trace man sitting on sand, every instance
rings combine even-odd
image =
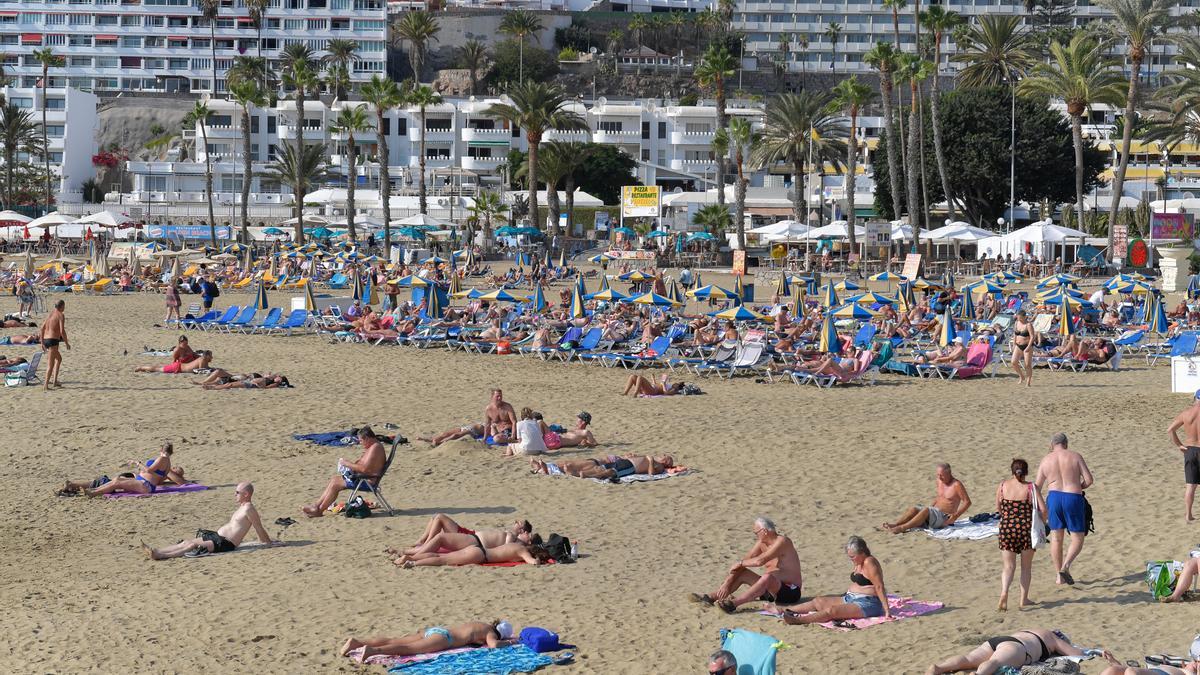
[[[584,478],[594,478],[606,480],[637,474],[646,475],[656,475],[665,473],[675,466],[671,455],[656,457],[629,454],[621,457],[613,456],[593,459],[567,460],[556,462],[545,462],[537,459],[531,460],[531,468],[534,473],[553,475],[567,475]]]
[[[203,555],[233,551],[240,545],[252,527],[260,542],[269,545],[274,544],[263,526],[259,515],[251,501],[254,489],[252,483],[244,482],[237,485],[235,493],[238,506],[228,522],[215,531],[198,529],[195,538],[183,540],[174,545],[159,549],[154,549],[142,542],[141,546],[148,557],[152,560],[161,560],[180,557],[186,555]]]
[[[375,655],[404,656],[431,653],[465,647],[479,647],[496,648],[515,644],[513,627],[506,621],[499,620],[491,623],[472,622],[446,627],[435,626],[427,629],[422,633],[395,638],[380,637],[361,640],[351,637],[345,642],[339,653],[343,656],[349,656],[351,652],[361,648],[362,653],[358,660],[363,661]]]
[[[485,439],[491,436],[494,444],[506,443],[511,439],[517,424],[516,412],[512,405],[504,400],[501,388],[494,388],[491,392],[491,399],[484,412],[485,416],[483,435]]]
[[[971,501],[962,482],[953,476],[950,465],[945,463],[938,463],[936,467],[936,494],[931,506],[927,507],[921,506],[911,507],[892,523],[884,523],[881,528],[893,534],[899,534],[914,529],[926,527],[934,530],[949,527],[971,507]]]
[[[314,504],[302,507],[302,511],[309,517],[321,517],[333,503],[339,493],[345,489],[352,489],[362,477],[377,480],[386,459],[385,452],[382,444],[369,426],[363,426],[357,433],[359,443],[364,449],[359,459],[353,462],[348,462],[340,457],[338,463],[338,475],[331,478],[318,501]]]
[[[781,605],[797,604],[800,600],[803,580],[800,561],[791,539],[777,532],[775,524],[765,517],[759,517],[754,522],[755,543],[745,558],[736,562],[729,570],[729,574],[719,588],[711,594],[691,594],[690,598],[696,602],[715,604],[728,613],[735,611],[737,607],[755,600],[761,600]],[[745,592],[733,598],[732,593],[743,586],[750,586]],[[750,570],[760,566],[765,570],[761,576]]]

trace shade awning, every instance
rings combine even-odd
[[[95,40],[117,40],[119,36],[110,34],[99,34],[95,36]]]
[[[9,17],[14,17],[19,15],[19,13],[14,11],[0,11],[0,16]]]
[[[509,147],[510,143],[507,141],[494,141],[490,140],[484,141],[476,141],[472,140],[467,142],[468,147]]]
[[[186,42],[189,38],[186,36],[168,36],[168,41],[184,41]]]
[[[42,35],[35,33],[27,33],[21,35],[21,40],[23,44],[42,44]]]

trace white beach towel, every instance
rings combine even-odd
[[[974,541],[986,539],[998,535],[999,529],[999,520],[995,520],[982,523],[972,523],[968,521],[959,521],[947,527],[935,530],[927,528],[922,529],[928,536],[942,540],[969,540]]]

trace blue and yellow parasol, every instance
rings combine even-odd
[[[942,347],[947,347],[952,343],[957,335],[953,317],[949,305],[947,305],[941,320],[939,328],[938,344]]]
[[[832,314],[828,313],[825,318],[821,329],[818,350],[823,353],[840,354],[841,350],[841,342],[838,335]]]
[[[820,305],[826,308],[830,308],[838,305],[839,301],[834,286],[831,284],[826,284],[821,287]]]
[[[261,279],[258,283],[258,287],[256,297],[255,306],[257,310],[264,310],[268,308],[267,286]]]

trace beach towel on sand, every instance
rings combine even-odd
[[[208,490],[208,486],[193,483],[181,486],[176,485],[162,486],[158,487],[155,492],[146,494],[121,492],[108,494],[105,497],[112,499],[130,497],[148,497],[158,495],[187,493]]]
[[[838,622],[839,626],[832,622],[825,622],[817,625],[842,632],[866,628],[877,625],[914,617],[934,612],[943,608],[944,603],[938,602],[926,602],[889,594],[888,596],[891,618],[887,619],[882,616],[862,619],[854,619]],[[772,616],[780,616],[780,613],[764,610],[761,614]]]
[[[341,431],[322,433],[300,434],[294,434],[293,439],[299,441],[306,441],[315,444],[325,446],[339,446],[358,445],[358,440],[354,430],[349,430],[345,431]],[[394,437],[381,434],[376,434],[380,441],[386,444],[392,443]]]
[[[445,655],[457,654],[476,650],[481,648],[466,647],[433,653],[405,656],[375,655],[367,658],[365,662],[370,665],[378,665],[390,667],[413,662],[426,661]],[[363,650],[359,648],[350,652],[347,656],[358,663]]]
[[[436,658],[420,661],[399,664],[389,669],[388,673],[399,673],[403,675],[504,675],[533,672],[554,662],[550,657],[537,653],[523,645],[514,645],[506,647],[493,649],[480,648],[457,653],[440,652]]]
[[[687,475],[693,472],[689,468],[682,471],[671,473],[666,473],[649,475],[645,474],[633,474],[619,478],[617,482],[624,484],[639,482],[649,482],[663,480],[674,477]],[[592,481],[599,483],[614,483],[609,479],[603,479],[593,478]]]
[[[932,538],[943,540],[981,540],[997,536],[999,531],[999,520],[994,520],[982,523],[972,523],[968,521],[959,521],[945,528],[937,529],[922,528],[922,531]]]
[[[776,675],[776,652],[785,646],[783,643],[768,635],[737,629],[721,631],[721,648],[732,653],[738,664],[737,675]]]

